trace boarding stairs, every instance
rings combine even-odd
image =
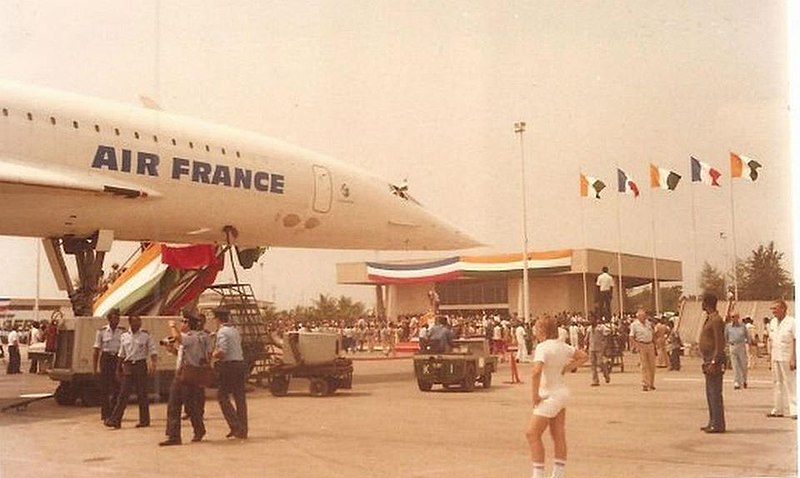
[[[268,368],[272,364],[276,351],[276,345],[268,329],[267,321],[258,305],[250,284],[234,283],[227,284],[216,284],[206,289],[221,295],[218,307],[229,311],[231,324],[237,328],[241,336],[244,359],[249,366],[249,377],[258,380],[265,374]]]

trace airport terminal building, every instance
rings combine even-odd
[[[376,292],[376,312],[391,319],[403,315],[424,313],[430,309],[429,291],[435,290],[439,297],[441,311],[470,311],[489,310],[522,316],[523,278],[523,253],[479,256],[454,256],[433,260],[408,260],[385,262],[361,262],[337,264],[337,283],[344,285],[362,285],[374,287]],[[653,283],[655,277],[659,283],[682,281],[682,265],[681,261],[592,249],[562,249],[564,250],[528,253],[530,311],[532,315],[570,311],[593,310],[598,298],[596,281],[604,266],[608,268],[616,283],[611,311],[619,311],[618,286],[622,270],[622,285],[626,289]]]

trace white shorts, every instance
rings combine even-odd
[[[566,407],[570,394],[561,392],[544,397],[538,405],[534,407],[533,413],[534,415],[549,418],[554,418],[560,411]]]

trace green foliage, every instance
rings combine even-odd
[[[725,286],[725,278],[722,272],[707,262],[704,262],[703,267],[701,271],[699,280],[700,284],[700,288],[703,294],[713,293],[719,298],[723,299],[726,295]]]
[[[278,311],[275,307],[271,305],[263,309],[264,315],[268,321],[285,318],[296,322],[330,320],[340,321],[341,320],[354,320],[366,315],[366,308],[363,303],[354,301],[351,297],[341,296],[338,299],[325,294],[320,294],[317,298],[313,300],[311,306],[304,306],[298,305],[289,310]]]
[[[781,298],[794,299],[794,285],[788,273],[782,266],[784,254],[775,249],[774,242],[771,241],[767,246],[759,245],[741,265],[737,265],[737,273],[741,274],[739,282],[739,300],[771,300]]]
[[[651,288],[645,288],[639,292],[628,296],[626,299],[626,313],[634,313],[640,306],[646,310],[651,311],[655,310],[655,303]],[[680,304],[680,300],[683,294],[682,286],[673,286],[669,287],[660,287],[660,304],[661,312],[670,311],[678,312]]]

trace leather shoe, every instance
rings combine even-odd
[[[201,434],[195,434],[193,437],[191,441],[194,442],[198,442],[202,441],[203,437],[204,437],[205,433]]]
[[[711,428],[708,424],[707,426],[700,427],[700,430],[705,432]]]
[[[137,423],[135,426],[135,428],[143,428],[148,427],[151,425],[148,423]]]
[[[171,438],[166,440],[159,443],[159,446],[168,446],[181,445],[182,443],[180,439],[177,439]]]
[[[111,428],[115,429],[119,429],[121,428],[121,424],[112,422],[107,420],[104,423],[105,426]]]
[[[770,418],[779,418],[783,417],[783,414],[780,414],[775,412],[771,412],[766,415],[766,416]]]
[[[713,427],[709,427],[705,430],[705,433],[724,433],[725,431],[726,430],[714,428]]]
[[[236,432],[235,432],[231,430],[226,436],[226,438],[231,438],[236,436]]]

